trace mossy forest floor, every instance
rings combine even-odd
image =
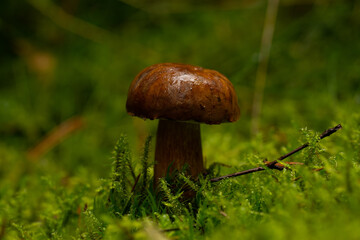
[[[268,65],[258,131],[252,132],[253,97],[256,90],[255,83],[267,1],[163,1],[87,0],[29,0],[21,2],[8,0],[1,3],[0,20],[0,239],[287,239],[360,239],[360,1],[280,1]],[[159,183],[159,190],[155,193],[152,186],[152,172],[157,121],[137,119],[126,114],[125,105],[129,84],[139,71],[148,66],[159,62],[181,62],[218,70],[231,80],[238,95],[241,117],[236,123],[201,126],[203,151],[207,174],[196,181],[179,172],[176,181],[165,179]],[[291,164],[281,171],[267,167],[263,160],[272,161],[305,143],[309,143],[308,147],[284,160],[303,164]],[[262,171],[214,182],[209,179],[262,166]],[[341,130],[319,141],[320,133],[339,124],[343,126]],[[191,191],[193,198],[183,197]]]

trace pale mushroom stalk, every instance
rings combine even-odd
[[[154,178],[156,183],[158,179],[167,175],[174,171],[174,169],[181,170],[184,168],[187,170],[187,174],[195,178],[204,171],[202,149],[201,141],[200,128],[200,123],[193,123],[169,120],[164,120],[160,119],[157,131],[155,157]]]

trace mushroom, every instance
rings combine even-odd
[[[200,123],[213,124],[219,124],[225,122],[234,122],[239,118],[240,112],[237,101],[237,97],[232,84],[225,76],[216,71],[186,64],[168,63],[161,63],[147,67],[137,75],[131,84],[128,93],[126,105],[127,112],[131,115],[146,119],[159,119],[156,141],[154,175],[155,185],[159,179],[176,170],[181,170],[186,166],[187,174],[195,178],[204,171],[202,149],[200,131]]]

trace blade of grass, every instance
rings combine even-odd
[[[279,2],[279,0],[268,0],[268,2],[263,30],[260,50],[259,57],[259,62],[257,71],[256,75],[255,86],[255,90],[252,111],[252,122],[251,131],[252,135],[256,135],[258,132],[259,124],[259,120],[262,106],[264,90],[266,84],[266,80],[268,64],[275,26]]]

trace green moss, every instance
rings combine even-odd
[[[219,2],[215,1],[118,1],[105,3],[93,0],[57,1],[48,0],[39,5],[37,0],[25,1],[2,1],[0,12],[0,239],[282,239],[360,239],[360,189],[360,60],[360,9],[357,1],[326,1],[298,4],[293,1],[280,1],[279,9],[269,62],[259,134],[255,136],[250,135],[252,103],[266,1],[259,1],[250,4],[232,0]],[[226,75],[232,82],[238,94],[242,116],[238,122],[218,125],[202,125],[203,152],[208,173],[197,180],[188,178],[179,171],[177,180],[164,179],[159,190],[153,190],[153,142],[151,138],[156,132],[156,121],[143,121],[127,115],[125,105],[128,86],[137,73],[149,65],[161,62],[182,62],[215,69]],[[273,160],[306,142],[309,147],[285,160],[306,163],[281,171],[271,169],[213,183],[208,182],[211,178],[264,165],[263,160]],[[81,118],[85,125],[61,139],[35,159],[29,158],[29,152],[38,146],[57,126],[74,116]],[[319,141],[319,133],[339,123],[343,125],[343,129],[330,137]],[[104,35],[93,34],[92,27],[82,21],[98,25]]]

